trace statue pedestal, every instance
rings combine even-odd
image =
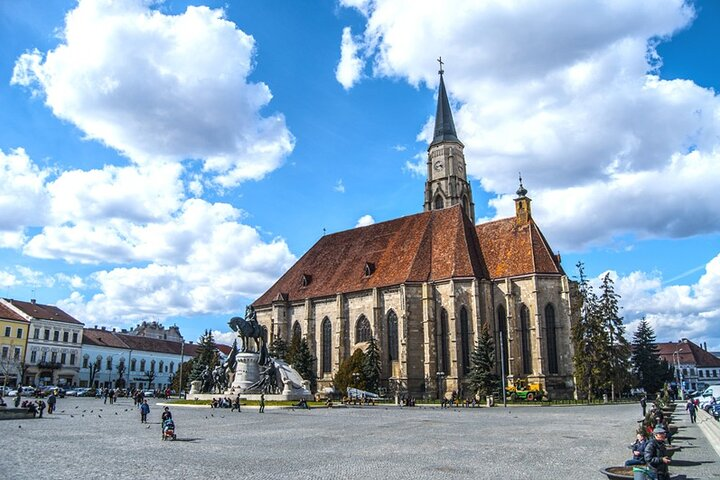
[[[230,390],[241,393],[245,392],[248,388],[260,379],[258,362],[259,358],[259,353],[238,353],[236,357],[236,366],[235,377]]]
[[[191,388],[189,394],[192,395],[198,394],[202,393],[201,390],[202,381],[198,380],[196,380],[191,382]]]

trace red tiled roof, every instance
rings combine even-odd
[[[713,354],[705,350],[691,341],[684,339],[678,342],[657,343],[659,355],[671,365],[676,361],[673,357],[674,352],[678,351],[678,361],[680,364],[691,365],[698,367],[720,367],[720,358],[715,357]]]
[[[34,318],[50,320],[73,324],[84,325],[82,323],[59,308],[55,306],[45,305],[37,303],[27,302],[11,299],[5,299],[26,314]]]
[[[83,334],[83,344],[108,347],[130,349],[137,351],[141,351],[181,355],[181,351],[186,357],[194,357],[197,353],[197,344],[185,343],[184,348],[180,342],[126,334],[105,330],[93,328],[94,329],[84,329]]]
[[[556,257],[552,252],[546,240],[533,220],[523,225],[517,225],[516,218],[512,217],[482,224],[475,226],[480,243],[480,249],[491,278],[495,279],[535,273],[556,274],[565,274]]]
[[[0,318],[24,323],[29,324],[30,322],[8,307],[2,303],[0,303]]]
[[[292,300],[333,295],[339,292],[350,292],[411,282],[418,282],[461,277],[489,278],[479,250],[479,245],[472,224],[459,206],[426,212],[324,236],[289,269],[273,286],[254,302],[255,306],[268,305],[278,298]],[[371,275],[365,275],[365,266],[370,263],[374,269]],[[311,280],[303,287],[303,276]]]
[[[82,343],[88,345],[102,346],[118,348],[129,348],[127,344],[114,332],[100,329],[84,329]]]

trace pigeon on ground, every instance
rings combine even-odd
[[[17,426],[21,429],[23,427],[20,425]]]
[[[71,414],[70,417],[73,418],[75,417]]]
[[[150,425],[149,425],[145,428],[149,429],[150,427]]]
[[[63,410],[59,413],[63,413],[66,411],[64,410]]]
[[[79,407],[80,406],[75,406],[75,409],[78,409]]]
[[[99,418],[102,418],[101,415],[98,415]]]
[[[84,414],[80,415],[83,417],[84,417]]]
[[[91,410],[90,413],[94,413],[94,410]]]
[[[211,417],[214,417],[213,413],[212,415],[211,413]]]

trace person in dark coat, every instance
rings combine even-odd
[[[20,405],[21,401],[21,387],[18,387],[14,402],[15,409],[16,407],[17,409]]]
[[[265,398],[264,393],[261,393],[259,405],[259,413],[264,413],[265,405]]]
[[[654,479],[661,480],[670,480],[670,476],[668,470],[668,465],[672,461],[666,454],[665,440],[668,432],[661,426],[656,426],[652,433],[653,437],[647,442],[644,453],[644,459],[647,464],[651,474],[654,474]]]
[[[642,413],[644,419],[646,415],[646,413],[647,401],[645,396],[642,396],[640,400],[640,405],[642,409]]]
[[[686,410],[689,412],[691,423],[696,423],[697,408],[692,399],[690,400],[689,400],[686,406]]]
[[[144,400],[140,407],[141,419],[141,423],[147,423],[147,415],[149,414],[150,408],[147,402],[147,400]]]
[[[54,393],[51,392],[48,398],[47,399],[47,410],[48,414],[52,414],[55,410],[57,398]]]
[[[638,433],[636,439],[634,443],[630,445],[631,451],[632,449],[633,458],[625,462],[625,466],[641,465],[645,465],[644,454],[645,448],[647,443],[647,439],[642,434]]]

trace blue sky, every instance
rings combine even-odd
[[[715,92],[720,86],[717,31],[720,9],[716,2],[668,0],[610,5],[605,2],[555,2],[541,7],[525,2],[452,1],[441,15],[433,2],[347,0],[306,2],[52,1],[0,1],[0,176],[6,188],[0,195],[0,295],[59,305],[88,325],[130,326],[146,318],[179,324],[187,338],[195,338],[206,328],[226,332],[225,321],[258,296],[323,234],[422,211],[424,157],[435,103],[438,56],[442,56],[459,135],[465,146],[478,217],[487,220],[511,215],[519,170],[532,199],[534,216],[571,277],[576,275],[575,264],[582,260],[592,278],[608,272],[615,278],[629,329],[645,314],[661,340],[690,339],[720,351],[720,214],[714,194],[720,187],[720,107]]]

